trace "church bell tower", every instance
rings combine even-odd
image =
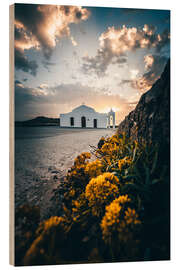
[[[112,109],[112,107],[109,113],[108,112],[108,116],[107,123],[108,121],[107,127],[110,128],[115,128],[115,113]]]

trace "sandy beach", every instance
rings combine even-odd
[[[82,152],[90,151],[90,145],[97,146],[99,139],[103,136],[110,136],[116,131],[109,129],[61,129],[57,127],[41,127],[29,128],[20,128],[16,129],[15,152],[15,199],[16,207],[25,203],[27,203],[40,206],[42,216],[48,216],[47,212],[51,207],[51,199],[53,195],[53,189],[56,188],[67,171],[72,165],[75,157]]]

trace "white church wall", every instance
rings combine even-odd
[[[94,128],[94,119],[97,119],[97,128],[106,128],[107,126],[107,114],[93,113],[84,112],[81,114],[78,112],[73,112],[75,113],[70,112],[72,113],[62,114],[60,116],[60,126],[63,127],[73,127],[78,128],[82,127],[81,117],[83,117],[84,116],[86,120],[86,128]],[[74,119],[74,126],[71,126],[71,124],[70,120],[72,116]]]
[[[96,128],[94,125],[94,119],[96,119],[97,127],[98,128],[105,128],[109,127],[110,123],[110,116],[113,117],[114,123],[115,121],[115,113],[111,110],[108,114],[104,113],[99,113],[97,112],[92,108],[85,105],[82,105],[72,110],[72,112],[65,114],[60,114],[60,127],[67,127],[82,128],[82,117],[85,117],[85,121],[86,123],[84,127],[89,128]],[[71,118],[73,118],[74,125],[71,125]],[[112,124],[112,119],[111,122]]]

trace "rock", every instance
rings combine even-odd
[[[140,100],[135,109],[126,116],[124,120],[120,124],[118,128],[118,133],[125,132],[127,136],[139,141],[144,140],[148,142],[157,142],[161,144],[168,145],[170,144],[170,59],[167,63],[165,68],[160,78],[154,84],[151,89],[141,96]]]

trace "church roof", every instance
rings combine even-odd
[[[91,107],[84,105],[80,105],[82,106],[79,106],[76,108],[71,111],[73,112],[97,112],[92,108]]]

